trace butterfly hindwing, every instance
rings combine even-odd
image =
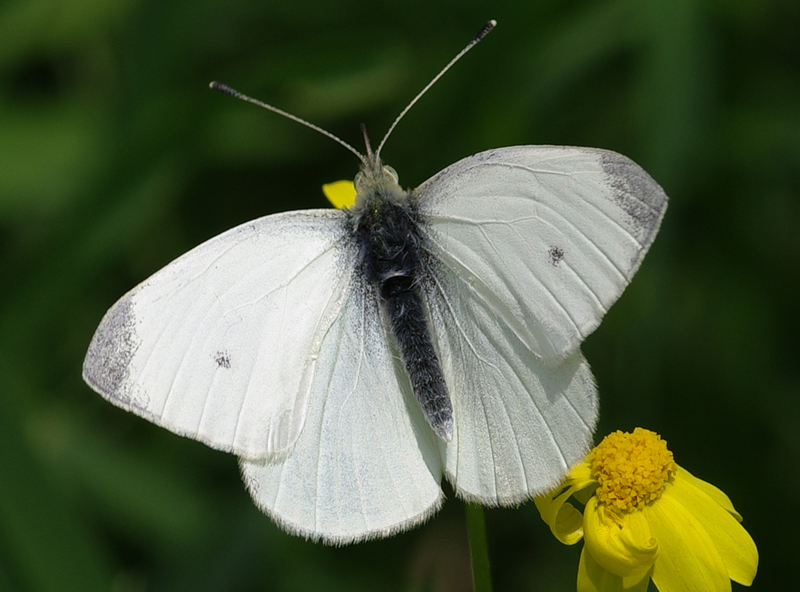
[[[440,460],[435,436],[427,424],[400,363],[391,335],[387,332],[375,291],[357,278],[351,284],[342,308],[325,336],[318,354],[317,368],[310,392],[306,425],[289,457],[281,461],[242,461],[241,466],[245,483],[258,506],[290,532],[330,543],[339,544],[388,535],[419,523],[436,510],[442,501]]]
[[[522,502],[557,485],[566,471],[588,451],[597,418],[597,396],[593,376],[579,350],[557,364],[548,364],[533,354],[490,305],[465,288],[453,271],[441,266],[426,293],[444,373],[453,400],[455,427],[452,441],[440,443],[447,477],[461,497],[489,505],[508,505]]]

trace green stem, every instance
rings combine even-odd
[[[482,506],[470,503],[465,503],[466,517],[472,567],[473,583],[474,592],[491,592],[492,588],[484,514]]]

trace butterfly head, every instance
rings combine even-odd
[[[400,204],[406,201],[408,192],[401,188],[397,172],[390,166],[382,164],[377,157],[368,158],[368,163],[364,165],[356,176],[354,182],[356,193],[355,202],[350,211],[358,216],[361,211],[378,206],[383,203],[389,203]]]

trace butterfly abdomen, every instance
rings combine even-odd
[[[452,437],[453,419],[452,406],[440,363],[434,347],[419,287],[423,266],[420,245],[422,241],[419,216],[405,195],[398,201],[396,194],[390,197],[377,192],[367,197],[352,217],[354,233],[359,250],[361,270],[365,279],[377,289],[399,349],[413,390],[428,422],[436,434],[448,442]]]
[[[429,423],[436,433],[446,441],[452,438],[452,406],[437,355],[434,349],[420,295],[407,278],[395,277],[381,285],[381,291],[392,331],[395,336],[402,355],[405,367],[417,398]]]

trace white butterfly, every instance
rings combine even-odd
[[[287,531],[331,543],[343,543],[392,534],[427,519],[442,503],[441,479],[443,474],[462,498],[490,505],[513,505],[556,486],[567,470],[587,453],[598,413],[594,379],[578,347],[629,283],[656,234],[668,203],[663,191],[644,170],[624,156],[604,150],[547,146],[519,146],[486,151],[461,160],[409,192],[400,188],[395,173],[369,150],[356,183],[358,198],[350,210],[309,210],[270,215],[229,230],[178,258],[121,298],[105,315],[91,342],[83,368],[85,382],[111,402],[172,431],[240,456],[243,477],[256,503]]]

